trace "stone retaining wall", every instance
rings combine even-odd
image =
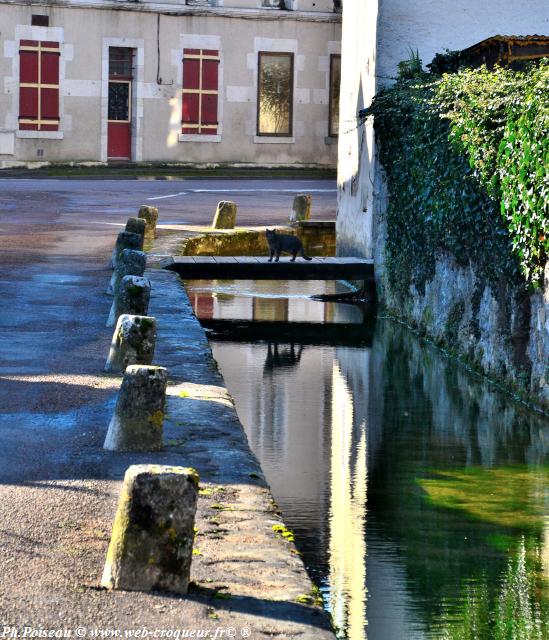
[[[408,322],[435,341],[468,361],[471,365],[545,409],[549,409],[549,263],[546,264],[544,290],[528,296],[503,282],[497,287],[480,278],[473,264],[466,267],[460,266],[449,253],[438,256],[433,278],[427,282],[422,293],[412,286],[409,295],[403,298],[393,293],[388,285],[383,268],[376,274],[380,299],[390,312]]]

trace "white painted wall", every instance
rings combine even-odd
[[[375,152],[372,126],[357,127],[357,112],[369,104],[376,92],[376,51],[378,8],[378,0],[345,0],[343,13],[339,143],[338,148],[338,213],[336,226],[338,255],[360,255],[372,257],[372,216],[374,200],[373,188],[375,177]]]
[[[430,62],[436,53],[466,48],[492,35],[549,35],[549,2],[545,0],[530,0],[521,3],[513,0],[419,0],[413,3],[401,0],[345,0],[343,12],[342,41],[342,80],[340,104],[341,121],[339,143],[338,174],[338,253],[346,255],[360,255],[379,258],[379,235],[375,227],[383,228],[379,213],[384,212],[385,192],[381,168],[377,165],[374,136],[371,125],[363,125],[357,130],[352,127],[359,109],[369,104],[378,87],[390,83],[396,75],[398,62],[408,58],[410,49],[417,50],[425,65]]]
[[[462,50],[493,35],[549,35],[549,2],[545,0],[529,0],[521,2],[510,0],[422,0],[412,3],[400,0],[380,0],[377,48],[378,62],[378,73],[382,76],[395,76],[397,62],[409,57],[409,49],[418,50],[424,64],[430,63],[436,53],[446,50]]]

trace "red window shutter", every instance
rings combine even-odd
[[[52,50],[43,51],[41,57],[41,82],[43,86],[41,89],[41,116],[44,121],[41,126],[41,130],[46,130],[53,131],[58,130],[59,122],[59,58],[58,43],[44,42],[42,44]],[[57,51],[53,50],[57,47]]]
[[[200,59],[184,59],[183,78],[183,89],[200,89]]]
[[[37,122],[30,122],[36,120],[38,115],[38,106],[39,92],[37,84],[38,80],[38,41],[22,40],[20,43],[20,82],[19,105],[19,117],[23,121],[20,125],[20,129],[27,130],[38,129]]]
[[[217,134],[218,94],[218,76],[219,54],[218,50],[184,49],[183,70],[182,113],[182,134],[193,134],[210,135]]]
[[[218,60],[204,59],[202,69],[202,86],[205,91],[215,91],[215,93],[208,93],[203,95],[202,102],[202,107],[201,120],[203,124],[211,125],[215,125],[215,129],[210,129],[206,131],[212,133],[217,133],[218,95],[217,96],[218,82]],[[212,52],[207,51],[206,54],[210,56]]]
[[[55,131],[59,129],[59,42],[43,41],[20,40],[20,57],[19,128],[23,130],[36,130]]]

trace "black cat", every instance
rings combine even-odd
[[[284,252],[292,254],[291,261],[295,261],[298,252],[305,260],[309,261],[313,259],[305,254],[301,240],[297,237],[292,235],[278,233],[274,230],[266,229],[266,237],[269,248],[270,255],[269,260],[270,262],[275,256],[275,261],[278,262],[281,253]]]

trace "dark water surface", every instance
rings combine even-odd
[[[259,459],[288,526],[296,532],[296,543],[314,580],[321,586],[326,605],[343,637],[352,640],[405,640],[418,638],[503,639],[549,639],[549,420],[529,411],[389,319],[365,320],[356,307],[310,301],[308,295],[333,291],[336,284],[303,282],[198,282],[186,283],[191,302],[205,326],[215,325],[218,336],[211,334],[213,350],[254,450]],[[322,323],[334,324],[328,335],[322,332]]]

